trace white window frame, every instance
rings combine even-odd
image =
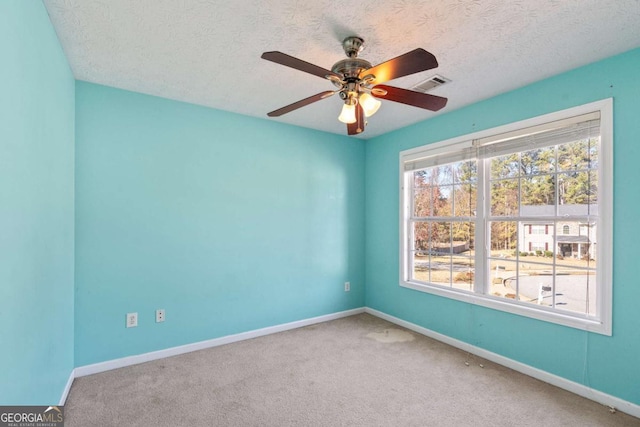
[[[610,336],[612,332],[612,305],[613,277],[612,273],[613,245],[613,100],[610,98],[575,107],[434,143],[400,152],[399,161],[400,207],[400,236],[399,247],[400,259],[399,284],[403,287],[540,320],[597,333]],[[486,289],[485,283],[475,284],[476,291],[468,291],[429,284],[410,280],[409,261],[408,257],[410,233],[407,226],[409,222],[411,200],[412,172],[405,172],[405,165],[417,164],[423,159],[450,153],[459,153],[472,147],[474,141],[512,132],[517,134],[526,128],[545,125],[549,123],[600,111],[600,142],[598,164],[598,197],[597,260],[597,294],[596,315],[588,317],[582,314],[544,308],[478,292],[479,288]],[[486,265],[484,251],[477,250],[476,261],[476,282],[488,276],[485,271]],[[484,231],[476,236],[476,247],[484,247]],[[483,218],[477,218],[477,229],[487,230]],[[480,189],[477,198],[481,198]],[[479,164],[478,173],[482,172]]]

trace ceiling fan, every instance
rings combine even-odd
[[[376,98],[384,99],[437,112],[447,104],[447,98],[381,84],[387,81],[438,67],[435,56],[423,49],[419,48],[375,66],[357,56],[364,49],[364,40],[356,35],[344,39],[342,45],[348,58],[339,61],[329,70],[323,68],[278,51],[263,52],[261,58],[305,72],[324,78],[332,82],[339,89],[332,91],[325,91],[309,97],[268,113],[268,117],[277,117],[331,96],[337,93],[344,102],[343,107],[338,119],[347,125],[348,135],[355,135],[363,132],[366,124],[365,117],[369,117],[377,111],[381,104]]]

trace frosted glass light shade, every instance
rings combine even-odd
[[[345,103],[343,106],[342,110],[338,118],[338,120],[346,124],[349,124],[357,122],[356,121],[355,106],[355,102],[354,104]]]
[[[376,113],[381,106],[381,102],[376,99],[368,93],[362,93],[359,98],[359,102],[363,109],[365,116],[369,117]]]

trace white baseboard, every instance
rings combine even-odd
[[[363,313],[365,312],[365,307],[349,310],[316,317],[278,325],[209,340],[194,343],[142,354],[130,356],[75,368],[73,375],[80,377],[98,373],[110,370],[133,365],[182,354],[236,342],[285,331]]]
[[[403,327],[480,357],[537,379],[612,408],[636,417],[640,418],[640,406],[633,403],[602,392],[539,369],[461,341],[387,314],[366,306],[365,312]]]
[[[75,377],[75,369],[73,369],[70,373],[68,380],[63,391],[59,402],[59,406],[64,406],[69,393],[74,379]]]

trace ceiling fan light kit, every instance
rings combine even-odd
[[[356,113],[356,104],[355,99],[348,99],[344,104],[340,114],[338,117],[338,120],[346,124],[351,124],[357,122]]]
[[[438,66],[435,56],[423,49],[419,48],[375,66],[357,56],[364,48],[364,39],[352,35],[343,40],[342,44],[347,58],[339,61],[332,66],[331,71],[278,51],[264,52],[261,58],[327,79],[333,83],[338,89],[334,91],[326,91],[309,97],[268,113],[268,117],[277,117],[338,93],[344,104],[337,120],[347,124],[347,133],[352,136],[363,132],[366,124],[364,117],[370,117],[377,112],[382,103],[375,98],[384,99],[433,111],[441,110],[446,104],[447,98],[381,84],[387,81],[434,68]]]
[[[381,105],[381,101],[376,100],[373,96],[366,92],[362,92],[359,97],[359,103],[362,105],[365,117],[370,117],[377,112]]]

